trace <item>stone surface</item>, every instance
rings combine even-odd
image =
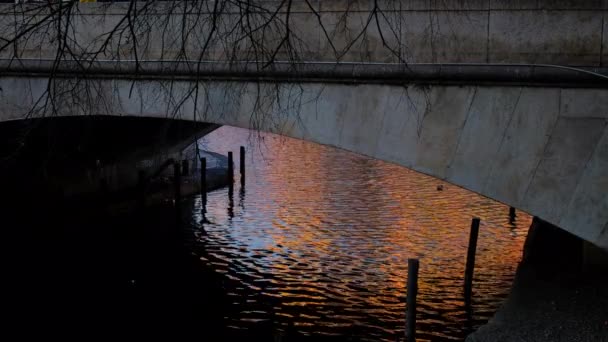
[[[604,91],[599,89],[562,89],[561,94],[561,102],[560,115],[564,117],[585,118],[608,118],[608,99],[604,96]]]
[[[602,45],[602,54],[600,58],[602,62],[600,67],[606,67],[608,64],[608,16],[604,10],[603,15],[603,21],[602,38],[603,36]],[[605,9],[608,9],[608,2],[606,2],[605,7]]]
[[[509,124],[522,89],[512,87],[496,88],[487,88],[481,87],[476,90],[469,112],[468,118],[461,132],[456,151],[447,171],[447,180],[459,184],[468,189],[478,192],[483,191],[483,183],[479,181],[487,178],[492,168],[492,161],[498,152],[504,135]],[[491,112],[495,115],[487,115]]]
[[[421,135],[421,131],[424,115],[427,110],[427,96],[428,90],[423,88],[410,86],[411,87],[390,87],[386,100],[381,131],[378,140],[376,153],[378,158],[408,167],[413,166],[417,157],[417,151],[418,141]]]
[[[430,90],[428,97],[428,103],[422,121],[417,147],[417,157],[414,164],[418,170],[424,173],[431,174],[443,179],[448,165],[457,147],[457,143],[461,135],[462,127],[468,116],[471,102],[475,92],[474,87],[437,87]]]
[[[608,138],[605,132],[606,120],[601,113],[607,112],[608,102],[594,100],[608,97],[608,90],[597,89],[586,93],[581,89],[573,89],[491,86],[402,86],[371,84],[305,83],[300,84],[254,83],[222,81],[199,82],[198,95],[189,81],[162,82],[145,80],[105,79],[96,80],[92,98],[81,98],[69,92],[57,102],[61,104],[56,113],[32,105],[46,89],[47,80],[43,78],[1,77],[0,82],[1,94],[0,121],[47,115],[119,115],[193,120],[267,131],[336,147],[398,164],[450,182],[546,219],[572,233],[608,250],[608,204],[607,199]],[[56,86],[62,89],[74,85],[73,80],[57,80]],[[182,108],[175,110],[174,103],[182,103]]]
[[[463,62],[476,63],[487,62],[487,33],[488,17],[487,12],[449,11],[439,11],[437,12],[407,12],[402,14],[402,33],[404,45],[408,57],[408,61],[417,63],[421,62],[446,63]]]
[[[490,9],[508,9],[512,10],[533,9],[557,9],[561,10],[572,9],[591,9],[595,10],[603,8],[603,0],[586,0],[582,1],[578,0],[541,0],[537,1],[521,0],[490,0]]]
[[[596,11],[507,11],[503,12],[491,12],[490,17],[490,32],[489,62],[564,64],[599,66],[600,59],[602,23],[602,16]]]
[[[339,12],[321,13],[321,22],[328,35],[323,34],[321,41],[321,48],[315,60],[340,60],[362,62],[376,61],[383,62],[396,62],[397,60],[391,50],[397,49],[397,37],[392,33],[395,29],[394,24],[385,20],[380,20],[380,28],[383,33],[382,37],[378,29],[377,18],[369,12],[355,12],[346,14]]]
[[[539,220],[535,219],[528,235],[524,249],[524,257],[518,268],[510,294],[496,314],[489,322],[467,337],[466,342],[522,342],[526,341],[545,342],[591,342],[608,341],[608,325],[606,321],[608,302],[608,277],[606,271],[608,257],[606,253],[594,256],[596,265],[586,265],[588,253],[584,249],[582,241],[556,227],[551,227]]]
[[[183,15],[183,8],[174,9],[172,15],[166,16],[168,4],[159,3],[148,7],[148,12],[139,13],[133,29],[137,36],[137,58],[155,60],[180,58],[195,60],[276,60],[374,62],[445,63],[475,63],[482,62],[559,64],[596,67],[606,63],[608,41],[606,13],[608,9],[605,0],[575,1],[571,0],[555,1],[470,0],[444,1],[435,0],[393,1],[351,0],[311,2],[312,8],[304,1],[291,1],[292,7],[288,16],[286,3],[278,1],[262,1],[260,7],[247,7],[246,3],[232,4],[214,19],[211,2],[190,9],[193,13]],[[71,18],[74,29],[69,41],[73,52],[96,52],[108,34],[122,21],[108,50],[97,57],[104,59],[134,59],[133,38],[123,20],[128,7],[125,3],[106,5],[82,2]],[[17,55],[22,58],[55,58],[57,45],[47,43],[57,35],[45,26],[31,32],[31,38],[19,40]],[[24,24],[19,17],[12,15],[0,15],[0,31],[9,32]],[[13,56],[13,49],[5,49],[0,55],[5,58]],[[215,31],[211,29],[214,20],[217,24]],[[332,43],[338,53],[331,48]]]
[[[500,143],[500,147],[494,158],[488,160],[492,165],[492,170],[484,182],[483,193],[492,198],[509,198],[509,203],[516,207],[520,207],[526,191],[543,153],[546,144],[550,137],[558,115],[559,90],[555,89],[544,90],[531,88],[523,88],[518,98],[509,125]]]
[[[537,215],[553,222],[559,222],[568,204],[586,166],[604,130],[606,124],[604,119],[580,119],[560,117],[551,132],[551,137],[545,147],[541,159],[532,176],[522,204]]]
[[[596,241],[599,245],[608,250],[608,237],[605,225],[608,224],[608,196],[606,196],[606,189],[608,189],[608,175],[606,171],[608,168],[608,131],[604,128],[603,135],[593,150],[593,154],[588,162],[580,179],[562,218],[558,223],[561,226],[577,227],[577,235],[582,236],[586,239]],[[590,227],[603,227],[603,229],[590,229]]]
[[[599,246],[605,250],[608,250],[608,222],[601,231],[597,240],[594,240],[596,245]]]
[[[302,126],[306,131],[306,137],[311,140],[333,146],[339,146],[341,131],[343,126],[348,105],[354,93],[348,89],[344,89],[344,87],[329,86],[322,89],[322,98],[321,96],[313,113],[299,113],[302,122]],[[343,101],[336,101],[336,99],[343,99]]]
[[[351,87],[351,93],[358,94],[365,93],[369,96],[351,96],[346,106],[341,108],[345,111],[337,115],[342,118],[337,146],[351,146],[366,155],[375,155],[379,135],[382,127],[384,114],[382,110],[376,110],[383,107],[383,103],[386,99],[385,94],[390,87],[386,86],[360,85],[356,87]]]

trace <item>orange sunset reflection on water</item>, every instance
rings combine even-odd
[[[247,184],[243,195],[239,191],[238,174],[233,201],[233,216],[228,213],[229,200],[226,189],[210,193],[207,205],[207,223],[202,223],[200,216],[200,199],[193,199],[194,230],[202,227],[208,233],[199,240],[207,252],[204,260],[225,278],[232,305],[226,324],[233,329],[247,329],[267,319],[284,328],[290,321],[301,334],[356,336],[362,340],[394,341],[403,335],[408,258],[420,258],[418,332],[420,340],[462,340],[467,333],[468,325],[478,326],[491,317],[509,290],[531,219],[529,215],[519,212],[515,223],[509,223],[507,206],[455,186],[395,165],[332,148],[269,134],[254,136],[242,129],[223,127],[204,138],[199,146],[215,152],[237,151],[240,145],[247,146]],[[475,275],[472,321],[468,321],[462,297],[463,276],[470,223],[473,215],[481,218]]]

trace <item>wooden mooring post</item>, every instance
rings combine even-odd
[[[475,262],[476,250],[479,229],[480,219],[478,218],[473,218],[472,220],[470,234],[466,263],[465,273],[464,288],[464,298],[467,305],[471,303],[472,287],[473,278]]]
[[[207,199],[207,194],[206,173],[206,158],[204,157],[200,159],[200,187],[201,197],[203,202],[203,206],[206,203]]]
[[[245,183],[245,150],[244,146],[240,146],[240,173],[241,187],[244,187]]]
[[[407,342],[416,342],[416,300],[418,289],[418,281],[419,259],[408,259],[408,268],[407,291],[407,295],[406,302],[407,300],[406,321],[406,329],[405,333]]]
[[[510,207],[509,210],[509,221],[510,223],[514,223],[515,222],[516,214],[516,209],[514,207]]]
[[[232,152],[228,152],[228,157],[227,176],[227,180],[229,185],[229,189],[232,189],[234,181],[234,177],[233,158],[233,154]]]

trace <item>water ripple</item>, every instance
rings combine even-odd
[[[253,139],[248,131],[223,126],[198,143],[204,148],[217,152],[237,151],[240,144],[248,147],[246,193],[234,198],[233,215],[228,210],[228,191],[220,190],[209,194],[206,210],[209,223],[202,224],[200,197],[192,200],[193,230],[204,228],[207,234],[199,234],[197,241],[204,251],[201,261],[225,277],[227,290],[234,306],[225,318],[227,328],[244,329],[268,320],[285,327],[290,321],[301,334],[323,336],[346,335],[366,340],[394,341],[403,335],[408,258],[420,258],[418,330],[420,340],[462,340],[470,329],[484,323],[495,311],[509,290],[531,219],[529,215],[519,212],[516,222],[509,222],[508,207],[458,187],[395,165],[367,158],[340,150],[263,133],[263,142]],[[478,245],[472,313],[467,313],[462,296],[463,274],[470,223],[473,215],[482,219]]]

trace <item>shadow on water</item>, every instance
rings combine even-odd
[[[514,221],[509,222],[508,207],[469,192],[396,166],[314,144],[266,135],[263,151],[248,148],[246,198],[227,189],[210,194],[205,210],[205,218],[214,223],[202,224],[207,234],[199,242],[207,250],[208,266],[223,276],[229,302],[224,323],[237,336],[245,337],[253,328],[269,324],[282,333],[290,329],[314,340],[326,335],[329,340],[363,340],[388,341],[403,340],[404,330],[406,265],[408,258],[420,258],[419,296],[417,334],[422,341],[463,340],[468,333],[487,321],[507,293],[518,261],[530,218],[524,212]],[[482,217],[482,226],[475,273],[472,304],[467,305],[463,299],[463,273],[472,216]],[[229,151],[248,142],[247,131],[223,127],[203,139],[203,147],[215,151]],[[194,204],[192,213],[199,213],[202,209]],[[194,219],[201,226],[202,219]]]
[[[162,205],[135,213],[113,216],[80,206],[68,205],[52,199],[37,198],[36,206],[21,208],[12,207],[4,217],[3,242],[8,264],[3,273],[4,292],[3,309],[9,321],[7,325],[23,332],[45,335],[52,331],[65,335],[80,330],[93,337],[99,333],[131,333],[137,335],[163,330],[202,334],[209,336],[222,336],[221,323],[224,296],[216,276],[201,266],[201,260],[185,247],[184,240],[189,238],[176,229],[172,205]]]
[[[96,207],[97,203],[67,203],[52,197],[40,197],[33,201],[16,201],[11,205],[5,203],[2,239],[8,263],[3,272],[3,310],[8,318],[2,325],[21,332],[23,336],[89,336],[108,335],[153,336],[158,332],[166,333],[195,335],[209,341],[230,341],[236,339],[271,341],[307,341],[320,339],[299,335],[293,325],[274,316],[272,308],[279,301],[261,300],[259,310],[269,313],[268,319],[256,320],[246,329],[232,329],[226,326],[225,317],[230,308],[226,294],[230,280],[207,265],[218,261],[208,254],[200,240],[205,235],[204,226],[198,227],[183,223],[176,227],[174,205],[170,202],[136,210],[126,214],[112,215]],[[270,283],[260,284],[260,291],[253,291],[247,296],[258,297]],[[330,341],[357,340],[346,337],[333,337]],[[229,205],[227,209],[232,218],[235,214],[234,207]],[[244,202],[244,193],[240,192],[240,203]]]
[[[268,147],[278,153],[268,162],[250,163],[245,194],[244,187],[224,189],[210,193],[205,204],[200,196],[185,198],[181,205],[183,220],[177,229],[176,215],[171,202],[136,212],[108,215],[101,202],[63,202],[54,194],[41,196],[34,185],[25,190],[20,182],[13,186],[22,196],[18,199],[4,192],[0,202],[4,259],[2,306],[6,318],[4,324],[24,334],[48,335],[52,332],[90,337],[99,334],[155,335],[156,331],[195,335],[210,341],[256,340],[271,341],[354,341],[361,340],[394,341],[403,338],[406,262],[409,257],[420,257],[418,336],[423,340],[458,340],[487,320],[508,291],[530,218],[522,213],[515,221],[507,223],[506,207],[449,185],[438,192],[437,181],[395,166],[295,140],[280,154],[285,144],[269,141]],[[472,306],[465,308],[462,298],[462,274],[470,216],[483,217]],[[242,132],[219,130],[216,143],[242,144]],[[214,146],[216,151],[228,151],[228,146]],[[253,155],[252,160],[261,160],[260,155]]]

